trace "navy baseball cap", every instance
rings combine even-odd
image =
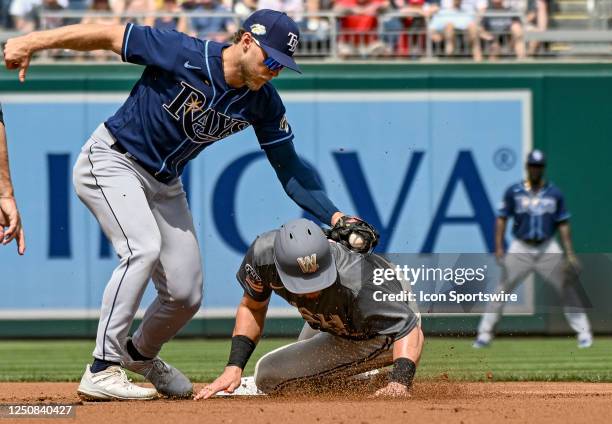
[[[277,270],[283,284],[288,291],[295,294],[313,293],[324,289],[334,284],[337,277],[337,270],[334,258],[328,240],[320,227],[313,222],[302,218],[285,223],[276,235],[274,243],[274,259]]]
[[[296,50],[299,40],[300,33],[297,25],[294,20],[284,13],[278,11],[267,9],[261,9],[253,13],[247,18],[243,24],[243,29],[251,34],[257,41],[260,46],[266,53],[270,57],[282,65],[299,73],[302,73],[300,69],[292,57]]]
[[[545,156],[543,152],[539,150],[533,150],[533,151],[529,153],[527,160],[527,165],[540,166],[545,166],[546,164],[546,160]]]

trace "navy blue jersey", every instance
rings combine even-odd
[[[535,193],[530,190],[527,182],[521,182],[513,185],[506,190],[502,203],[498,211],[499,216],[514,219],[512,232],[515,237],[522,240],[544,241],[553,237],[559,223],[568,220],[570,215],[565,206],[564,196],[558,188],[550,183],[546,183],[544,187]]]
[[[122,107],[104,123],[118,143],[133,156],[159,181],[168,182],[181,174],[188,161],[194,158],[206,147],[252,125],[263,149],[293,140],[293,133],[285,117],[285,108],[275,88],[268,82],[259,91],[250,91],[246,86],[236,89],[229,87],[225,81],[222,62],[222,51],[226,44],[200,40],[172,30],[160,30],[129,23],[126,27],[121,54],[123,61],[147,66]]]

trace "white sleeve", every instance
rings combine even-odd
[[[26,0],[13,0],[10,6],[9,13],[13,16],[24,17],[32,8],[31,3]]]

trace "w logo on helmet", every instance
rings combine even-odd
[[[309,256],[296,258],[302,272],[306,274],[313,273],[318,270],[318,266],[316,257],[316,253]]]

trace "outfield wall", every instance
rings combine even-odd
[[[476,65],[393,65],[306,65],[303,77],[286,73],[276,83],[287,106],[287,116],[293,128],[298,152],[317,168],[329,194],[342,210],[357,213],[375,224],[383,233],[381,252],[488,252],[492,251],[494,210],[505,187],[521,178],[523,157],[534,146],[544,149],[549,157],[548,175],[564,190],[573,218],[574,241],[579,252],[612,252],[612,235],[607,222],[612,202],[612,187],[608,182],[612,132],[609,103],[612,94],[612,64]],[[95,317],[105,283],[116,261],[97,224],[72,192],[70,171],[81,146],[93,129],[119,106],[142,69],[135,66],[57,66],[32,67],[25,84],[18,84],[15,74],[0,73],[0,97],[6,118],[13,177],[28,236],[28,254],[21,259],[10,249],[0,249],[3,295],[0,299],[0,337],[53,336],[89,336],[95,332]],[[191,335],[225,335],[231,330],[231,317],[241,292],[233,277],[246,247],[256,235],[302,213],[281,189],[250,128],[207,149],[190,165],[184,179],[202,247],[205,272],[205,303],[197,319],[183,333]],[[565,332],[567,328],[557,315],[513,316],[502,324],[508,332]],[[596,330],[610,331],[612,314],[606,304],[612,293],[607,280],[586,287],[595,306],[591,312]],[[438,332],[473,332],[477,316],[427,317],[426,328]],[[291,334],[300,326],[293,311],[276,298],[270,313],[277,318],[266,330],[275,334]],[[549,291],[536,285],[537,296],[549,296]],[[145,296],[145,305],[155,295],[150,289]]]

